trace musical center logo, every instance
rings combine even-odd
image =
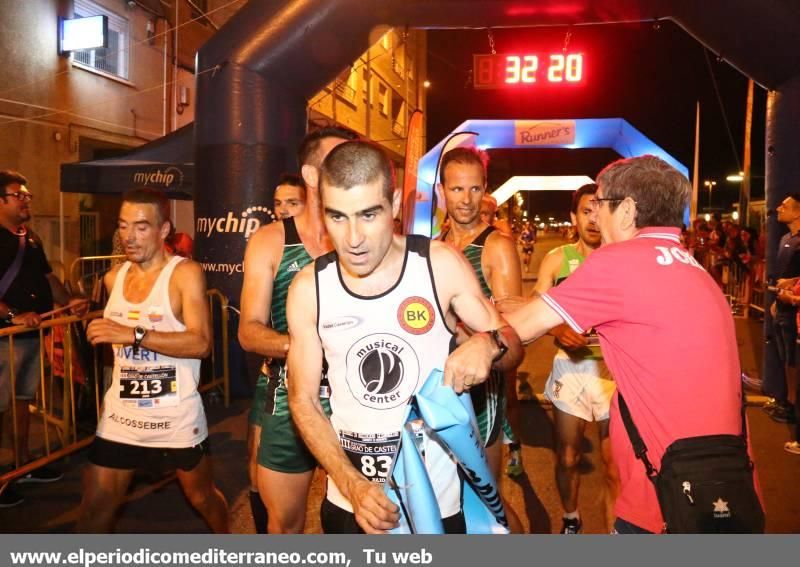
[[[413,349],[403,338],[387,333],[377,333],[366,336],[359,340],[351,347],[346,356],[347,372],[347,384],[352,394],[361,405],[380,410],[394,408],[405,404],[415,392],[419,379],[419,362]]]

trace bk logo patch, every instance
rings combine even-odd
[[[431,330],[435,321],[435,312],[431,303],[422,297],[414,296],[403,301],[398,310],[397,315],[398,320],[402,328],[409,333],[416,335],[424,334]]]

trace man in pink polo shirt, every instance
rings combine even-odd
[[[506,316],[523,341],[531,341],[564,321],[580,334],[594,328],[598,332],[603,355],[647,447],[649,459],[657,469],[667,446],[681,437],[741,433],[741,394],[738,351],[730,309],[718,286],[679,242],[682,218],[692,190],[687,179],[665,161],[650,155],[616,161],[601,171],[597,179],[599,187],[593,202],[603,243],[564,283]],[[654,488],[645,473],[645,466],[636,458],[621,420],[616,395],[611,408],[610,437],[614,459],[620,468],[621,490],[615,508],[617,533],[661,532],[664,524]]]

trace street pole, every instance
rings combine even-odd
[[[746,112],[744,142],[743,171],[743,177],[740,186],[739,204],[740,222],[742,226],[749,226],[749,217],[751,186],[751,143],[752,121],[754,90],[754,83],[751,78],[748,82],[748,90]]]

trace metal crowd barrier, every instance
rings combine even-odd
[[[88,256],[76,258],[71,264],[68,272],[70,284],[75,288],[98,304],[105,304],[104,295],[105,290],[102,284],[102,279],[105,273],[116,263],[120,262],[127,257],[124,255],[103,255],[99,256]]]
[[[13,437],[12,445],[13,453],[12,469],[0,475],[0,494],[10,481],[82,449],[92,442],[101,410],[101,392],[105,392],[103,349],[95,348],[85,343],[83,352],[78,346],[73,325],[82,325],[93,319],[102,317],[103,311],[98,309],[82,317],[70,316],[45,321],[35,330],[19,326],[0,329],[0,340],[7,340],[9,348],[8,375],[0,378],[10,380],[10,408]],[[39,334],[39,382],[34,399],[30,403],[31,425],[40,418],[44,455],[28,463],[21,463],[17,443],[18,430],[16,404],[15,339],[24,334]],[[228,300],[220,291],[212,289],[207,292],[212,318],[212,329],[221,329],[219,340],[212,340],[212,351],[202,370],[198,390],[201,394],[220,388],[227,408],[230,401],[228,328]],[[32,448],[33,453],[42,449]]]
[[[210,311],[212,315],[212,329],[219,327],[221,334],[219,347],[216,340],[212,340],[212,351],[210,357],[210,380],[203,384],[201,373],[201,383],[198,389],[202,393],[221,387],[223,391],[224,403],[225,407],[229,407],[230,399],[229,358],[228,325],[228,298],[217,289],[209,289],[207,293]],[[217,374],[220,367],[221,375]]]
[[[721,266],[721,280],[723,291],[731,306],[733,313],[740,316],[747,317],[750,309],[752,286],[752,275],[750,271],[737,262],[729,261]]]
[[[697,249],[694,256],[712,276],[717,280],[730,304],[735,316],[748,317],[752,311],[764,313],[765,269],[765,261],[761,259],[754,261],[747,268],[738,262],[728,259],[723,255],[709,249]]]

